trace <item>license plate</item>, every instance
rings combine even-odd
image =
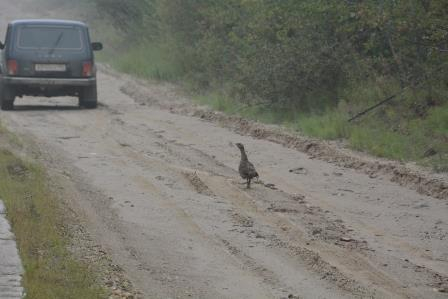
[[[65,72],[66,70],[66,65],[64,64],[36,64],[35,67],[35,71],[40,72]]]

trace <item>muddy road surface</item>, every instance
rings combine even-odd
[[[369,175],[312,158],[305,154],[268,141],[238,134],[218,123],[172,109],[192,105],[170,86],[153,83],[143,83],[115,73],[103,67],[99,73],[99,108],[95,110],[78,109],[76,98],[18,98],[14,112],[0,112],[1,123],[32,147],[34,155],[48,167],[49,172],[60,184],[61,195],[78,215],[97,244],[104,248],[116,265],[124,270],[144,298],[447,298],[448,284],[448,199],[426,196],[392,182],[386,175]],[[242,142],[261,177],[247,190],[238,173],[239,154],[236,142]],[[0,1],[0,6],[7,7],[9,1]]]
[[[348,169],[344,169],[270,142],[239,135],[212,122],[173,113],[166,109],[136,101],[121,90],[129,90],[130,79],[103,70],[99,75],[100,107],[95,110],[79,110],[76,99],[18,98],[14,111],[0,113],[3,124],[10,130],[37,145],[41,157],[52,173],[59,173],[72,183],[78,194],[70,200],[74,209],[86,219],[88,230],[126,272],[145,298],[280,298],[292,295],[306,298],[444,298],[448,274],[447,201],[425,196],[399,186],[382,177],[373,177]],[[244,144],[261,177],[248,191],[237,173],[240,155],[236,145],[237,141]],[[149,93],[147,99],[157,97],[160,102],[172,90],[155,85],[140,91]],[[173,97],[171,93],[166,102],[168,108]]]

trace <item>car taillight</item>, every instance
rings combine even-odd
[[[7,71],[8,75],[17,75],[18,71],[18,65],[17,60],[14,60],[12,59],[7,61]]]
[[[91,77],[93,74],[93,65],[91,61],[85,61],[87,62],[83,62],[82,75],[84,77]]]

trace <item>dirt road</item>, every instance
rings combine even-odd
[[[0,113],[1,124],[39,148],[36,155],[56,178],[63,181],[61,192],[77,214],[85,221],[86,229],[126,273],[145,298],[279,298],[295,296],[302,298],[447,298],[448,278],[448,200],[422,195],[391,182],[388,176],[372,176],[312,158],[305,154],[262,139],[256,139],[238,134],[213,122],[196,117],[174,113],[172,107],[190,107],[188,101],[176,94],[172,87],[160,84],[140,83],[102,68],[99,74],[100,107],[96,110],[78,110],[76,99],[25,98],[16,100],[16,111]],[[247,191],[238,176],[239,150],[234,146],[238,141],[244,144],[261,177],[260,181]],[[8,7],[7,1],[0,1],[0,12]]]

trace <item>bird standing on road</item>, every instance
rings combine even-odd
[[[250,161],[249,163],[243,144],[239,143],[236,143],[236,145],[239,149],[241,153],[241,160],[239,166],[239,173],[243,179],[247,180],[247,188],[250,188],[250,184],[252,179],[256,177],[258,178],[259,176],[254,166]]]

